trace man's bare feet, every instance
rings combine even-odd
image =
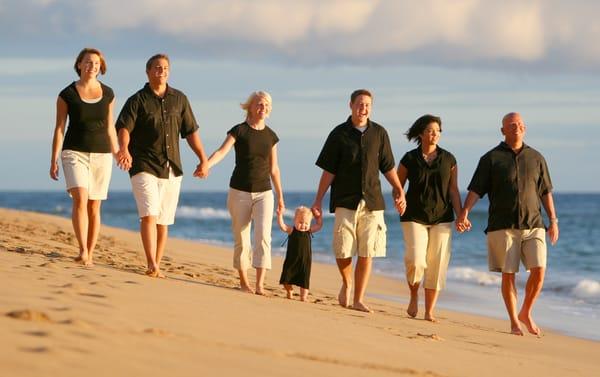
[[[541,331],[531,317],[524,313],[519,313],[518,318],[526,327],[529,333],[539,336],[541,335]]]
[[[369,313],[373,313],[374,311],[367,306],[361,302],[357,302],[352,305],[352,309],[360,311]]]
[[[414,295],[411,294],[411,295],[408,307],[406,311],[409,316],[413,318],[417,317],[418,311],[418,294]]]
[[[351,289],[350,287],[343,284],[338,295],[338,301],[341,306],[346,308],[350,306],[350,297]]]
[[[76,258],[75,256],[74,261],[85,265],[85,264],[87,261],[88,260],[87,253],[80,253]]]
[[[429,313],[425,313],[424,318],[424,320],[429,321],[435,323],[439,322],[438,321],[437,318],[434,317],[433,314]]]

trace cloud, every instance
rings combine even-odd
[[[305,64],[393,64],[406,62],[435,65],[469,66],[478,65],[502,68],[596,70],[600,61],[600,29],[594,17],[600,13],[600,3],[585,0],[564,2],[559,0],[423,0],[418,2],[395,0],[223,0],[219,1],[183,0],[100,0],[84,2],[73,0],[26,0],[18,2],[0,1],[0,30],[8,42],[7,32],[30,43],[55,41],[58,46],[63,39],[70,41],[90,40],[123,44],[122,49],[132,51],[156,44],[166,45],[184,54],[214,57],[232,57],[256,59],[278,59]]]

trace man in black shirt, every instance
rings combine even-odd
[[[520,325],[521,321],[531,334],[540,335],[540,330],[532,319],[532,307],[542,289],[546,265],[546,253],[545,230],[541,213],[540,200],[550,220],[548,235],[551,243],[555,244],[559,236],[558,222],[553,202],[552,185],[545,160],[541,154],[524,143],[525,126],[519,113],[510,113],[503,117],[501,130],[505,140],[481,158],[468,188],[469,190],[462,212],[457,220],[457,228],[462,231],[471,229],[468,214],[477,201],[487,193],[489,197],[489,210],[488,225],[486,229],[488,244],[488,259],[490,271],[502,272],[502,294],[511,322],[511,334],[523,335]],[[530,272],[525,291],[525,297],[519,313],[517,313],[517,295],[515,281],[515,274],[519,269],[520,259]]]
[[[168,225],[173,225],[183,171],[179,149],[179,136],[186,139],[189,145],[200,161],[193,175],[204,179],[208,174],[207,160],[199,134],[198,127],[190,105],[185,95],[167,84],[170,63],[167,55],[158,54],[151,57],[146,64],[148,83],[125,103],[116,124],[120,148],[117,158],[119,167],[130,172],[133,191],[141,221],[140,231],[148,265],[147,275],[155,277],[164,277],[160,270],[160,264],[168,237]]]
[[[340,306],[349,307],[352,287],[352,256],[358,255],[355,276],[356,283],[352,308],[371,313],[363,301],[372,266],[372,257],[385,256],[386,230],[383,215],[385,207],[378,173],[382,172],[393,188],[395,204],[398,212],[403,213],[406,206],[403,189],[396,173],[394,159],[387,133],[383,127],[369,119],[372,102],[372,94],[363,88],[352,92],[350,103],[351,116],[330,133],[316,163],[323,171],[312,209],[321,212],[323,197],[331,185],[330,204],[330,212],[335,213],[333,248],[342,280],[342,285],[338,298]]]

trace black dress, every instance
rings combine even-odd
[[[295,285],[309,290],[309,285],[311,269],[312,252],[311,249],[311,240],[312,236],[310,231],[298,231],[295,227],[288,238],[286,255],[279,284],[286,284]]]

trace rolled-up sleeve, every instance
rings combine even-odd
[[[480,158],[478,165],[475,171],[468,188],[469,191],[473,191],[481,197],[485,196],[489,191],[490,182],[491,162],[488,155],[484,155],[484,156]]]
[[[387,131],[382,129],[382,138],[379,163],[379,168],[380,172],[384,173],[384,174],[391,170],[395,168],[395,163],[390,141]]]
[[[182,99],[183,103],[182,106],[181,123],[180,132],[181,138],[185,138],[200,128],[197,123],[190,104],[186,96],[183,96]]]
[[[135,127],[138,114],[139,101],[132,95],[126,102],[122,109],[117,119],[115,126],[117,130],[124,129],[128,130],[130,133]]]

